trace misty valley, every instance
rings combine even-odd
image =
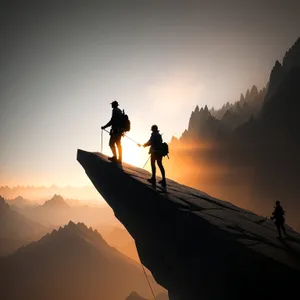
[[[131,294],[137,293],[146,297],[150,297],[148,285],[143,273],[133,239],[126,230],[115,218],[112,210],[106,204],[99,205],[92,202],[68,199],[65,200],[62,196],[56,194],[50,199],[41,204],[37,203],[42,201],[33,201],[20,196],[10,200],[0,199],[0,250],[1,294],[7,299],[100,299],[124,299]],[[157,284],[148,272],[149,278],[159,297],[163,300],[166,293],[162,287]],[[34,187],[29,191],[34,194]],[[19,286],[15,290],[14,286]]]

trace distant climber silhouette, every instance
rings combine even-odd
[[[112,116],[109,122],[105,125],[100,128],[104,130],[104,129],[110,126],[111,126],[110,135],[109,145],[111,149],[113,156],[108,158],[110,160],[115,162],[122,163],[122,150],[121,139],[123,134],[122,125],[122,111],[118,108],[119,104],[116,100],[111,103],[112,109]],[[118,158],[117,155],[116,146],[118,150]]]
[[[166,185],[165,170],[162,163],[162,159],[163,157],[161,147],[162,149],[162,137],[160,133],[159,134],[158,126],[156,125],[152,125],[151,129],[152,133],[150,138],[148,142],[147,142],[142,146],[145,147],[150,146],[149,153],[151,156],[151,162],[152,176],[149,180],[148,178],[147,180],[154,185],[156,184],[156,168],[155,163],[157,162],[161,172],[162,178],[158,183],[165,187]],[[139,147],[142,144],[138,144]]]
[[[276,206],[275,204],[274,210],[272,214],[271,220],[275,220],[275,224],[277,228],[278,232],[278,238],[282,238],[281,229],[286,237],[286,232],[284,224],[285,223],[285,219],[284,216],[285,212],[282,207],[280,201],[276,201]]]

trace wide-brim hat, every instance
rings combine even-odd
[[[118,106],[119,104],[116,100],[112,102],[109,104],[116,105]]]

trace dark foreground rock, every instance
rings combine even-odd
[[[298,294],[300,278],[300,235],[288,227],[288,238],[278,241],[276,229],[272,221],[224,201],[219,200],[199,191],[168,180],[167,193],[152,189],[145,183],[149,173],[141,169],[125,164],[121,166],[109,162],[106,157],[98,153],[94,153],[78,150],[77,159],[83,167],[94,185],[114,211],[116,216],[124,225],[135,240],[141,261],[151,271],[157,282],[169,290],[170,300],[213,299],[245,300],[250,299],[290,299],[289,295]]]

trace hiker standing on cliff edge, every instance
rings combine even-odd
[[[162,137],[160,133],[159,134],[158,126],[156,125],[152,125],[151,129],[152,133],[150,138],[148,142],[147,142],[142,146],[145,147],[150,146],[149,153],[151,156],[151,162],[152,176],[149,180],[148,178],[147,180],[154,185],[156,184],[156,168],[155,163],[156,161],[160,169],[162,177],[162,180],[157,183],[160,183],[164,188],[166,185],[165,171],[162,162],[163,155],[162,152]],[[138,144],[139,147],[143,145],[139,144]]]
[[[111,126],[110,135],[109,145],[113,154],[113,156],[108,158],[110,160],[114,162],[122,163],[122,151],[121,138],[123,134],[122,125],[122,111],[118,108],[119,104],[116,100],[111,103],[112,111],[112,116],[109,122],[105,125],[100,128],[104,130],[104,129],[110,126]],[[116,146],[118,150],[118,157],[117,159],[117,155]]]
[[[275,204],[274,210],[272,214],[271,220],[275,220],[275,224],[277,228],[278,234],[278,238],[282,238],[281,229],[286,237],[286,232],[284,224],[285,223],[285,219],[284,216],[285,212],[282,207],[280,201],[276,201],[276,206]]]

